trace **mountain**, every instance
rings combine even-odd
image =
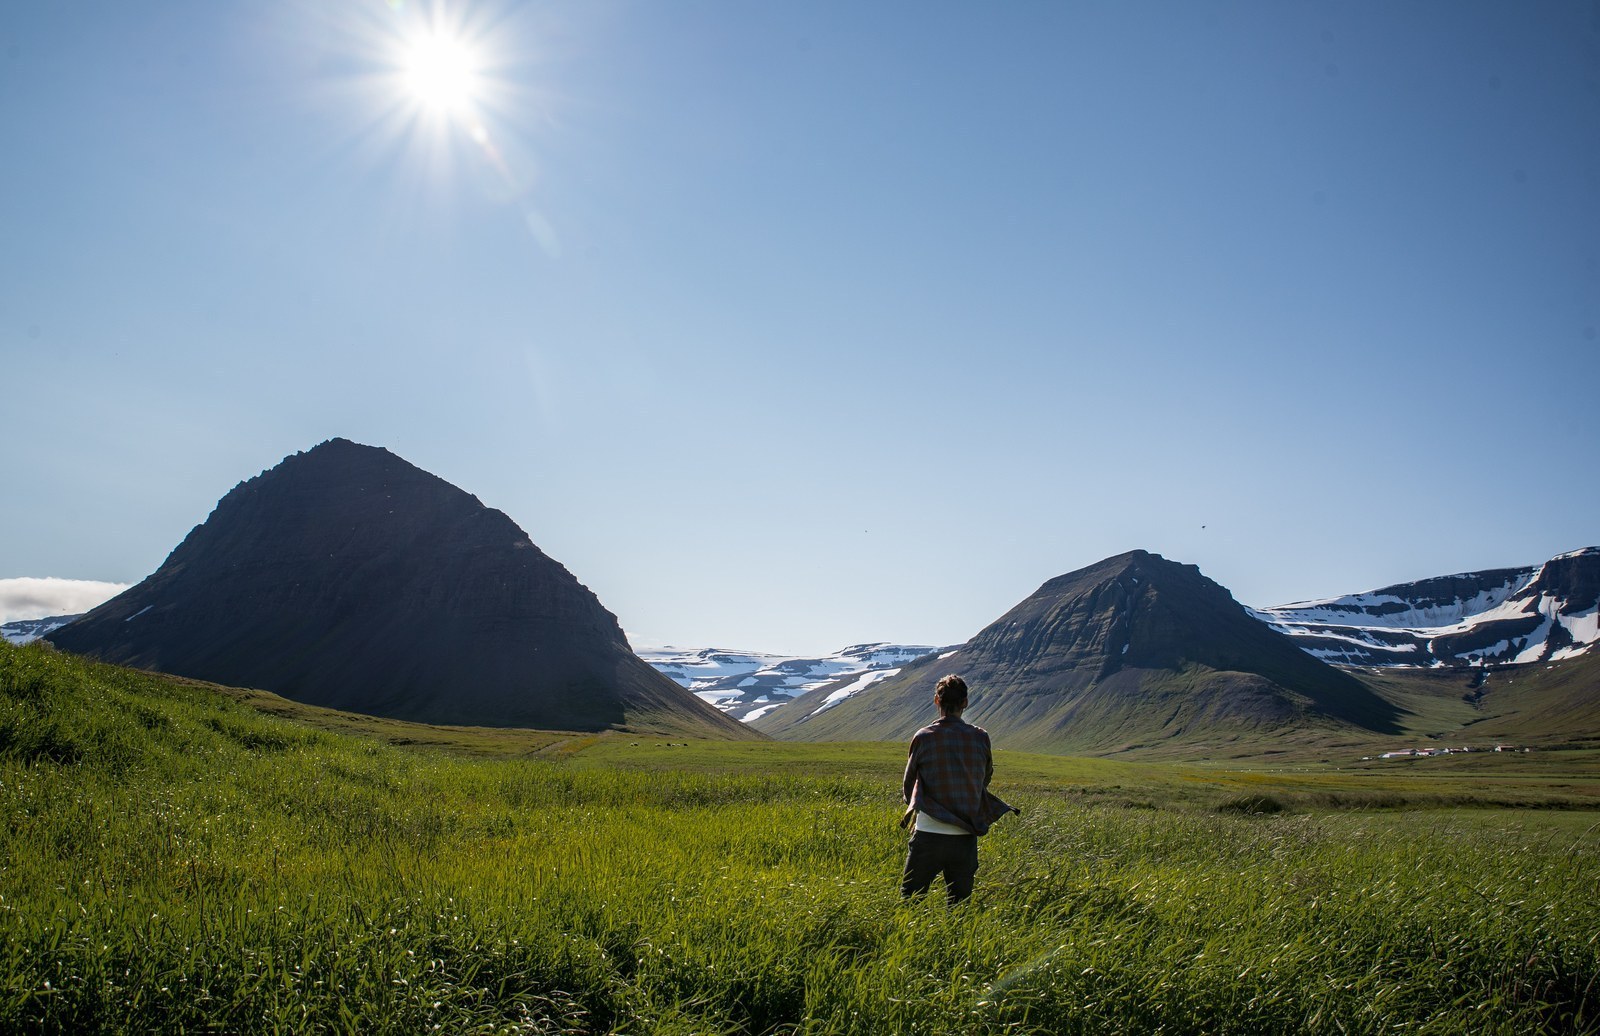
[[[731,679],[735,681],[765,667],[788,660],[789,656],[767,653],[714,648],[681,649],[669,645],[665,648],[636,650],[638,655],[664,675],[688,690],[696,692]]]
[[[544,554],[507,515],[382,449],[334,438],[234,487],[149,578],[48,636],[60,648],[108,661],[231,685],[264,689],[304,703],[428,723],[589,730],[616,728],[738,737],[756,736],[656,672],[632,653],[614,616],[561,565]]]
[[[1537,567],[1486,570],[1393,585],[1365,593],[1255,610],[1255,616],[1290,637],[1306,651],[1322,660],[1348,666],[1458,666],[1561,661],[1591,650],[1600,639],[1600,547],[1591,547],[1558,556]]]
[[[828,707],[881,680],[897,674],[904,665],[935,650],[927,646],[870,643],[847,647],[830,655],[818,657],[794,657],[716,649],[679,651],[673,649],[642,651],[640,657],[723,712],[749,723],[773,713],[803,694],[820,687],[833,686],[833,699],[821,707]]]
[[[1463,745],[1485,748],[1505,743],[1543,748],[1600,748],[1600,650],[1545,663],[1496,666],[1431,668],[1391,666],[1365,671],[1363,681],[1405,711],[1408,738],[1385,744],[1386,750]]]
[[[837,688],[819,688],[754,725],[777,737],[808,740],[903,739],[938,715],[932,701],[934,683],[946,672],[961,672],[974,690],[968,716],[1010,747],[1052,751],[1115,752],[1158,742],[1212,743],[1290,729],[1397,731],[1399,711],[1353,676],[1307,655],[1290,639],[1253,618],[1228,592],[1193,567],[1135,550],[1054,579],[954,651],[926,657],[830,708],[821,707]]]
[[[0,625],[0,637],[12,644],[21,645],[43,637],[80,617],[76,615],[65,615],[23,620],[16,620]]]

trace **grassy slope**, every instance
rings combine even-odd
[[[1597,799],[1595,753],[1422,760],[1478,769],[1239,770],[1000,753],[998,787],[1028,808],[985,840],[979,899],[951,914],[935,901],[904,907],[893,891],[904,839],[894,826],[900,745],[785,745],[464,731],[452,753],[385,745],[459,736],[381,722],[356,737],[334,730],[355,721],[308,711],[286,719],[208,687],[8,646],[0,663],[0,1030],[40,1032],[256,1031],[761,1032],[1600,1032],[1600,854],[1594,810],[1419,809],[1510,800],[1571,807]],[[1248,816],[1246,806],[1293,812]]]
[[[1480,687],[1476,670],[1363,670],[1362,677],[1408,712],[1404,723],[1410,735],[1444,742],[1489,745],[1501,740],[1528,745],[1587,745],[1600,748],[1600,651],[1557,663],[1495,667]]]

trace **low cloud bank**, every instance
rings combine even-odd
[[[130,584],[74,579],[21,577],[0,579],[0,623],[59,615],[71,615],[88,611],[127,589]]]

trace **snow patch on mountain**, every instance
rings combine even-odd
[[[742,678],[767,666],[787,660],[787,656],[764,653],[713,648],[683,649],[668,646],[663,648],[635,650],[639,657],[685,688],[697,693],[703,690]]]
[[[51,616],[42,618],[17,620],[0,625],[0,636],[6,641],[15,645],[22,645],[41,638],[80,617],[79,615],[67,615],[63,616]]]
[[[864,673],[846,685],[829,693],[820,706],[810,714],[815,715],[835,706],[878,682],[898,674],[901,670],[899,666],[895,668],[875,670]]]
[[[1573,644],[1557,650],[1551,657],[1555,660],[1573,657],[1584,652],[1589,647],[1600,641],[1600,608],[1591,608],[1584,612],[1560,616],[1559,620],[1573,639]]]
[[[1409,666],[1433,667],[1548,662],[1573,657],[1591,649],[1600,639],[1600,548],[1590,547],[1560,555],[1539,566],[1465,573],[1392,586],[1364,593],[1251,610],[1252,615],[1292,638],[1307,652],[1328,663],[1366,667]]]
[[[1457,598],[1448,601],[1408,599],[1396,593],[1397,588],[1314,601],[1296,603],[1261,610],[1273,614],[1292,614],[1298,623],[1320,623],[1335,626],[1351,625],[1355,628],[1391,629],[1419,629],[1442,628],[1460,623],[1499,607],[1539,571],[1534,569],[1509,570],[1507,575],[1491,573],[1496,585],[1485,587],[1467,599]],[[1467,573],[1453,578],[1476,579],[1483,574]]]
[[[894,673],[909,662],[937,650],[931,646],[871,643],[850,646],[827,656],[815,657],[774,655],[756,652],[715,649],[652,649],[637,652],[641,658],[718,709],[748,723],[765,715],[813,689],[848,680],[848,687],[831,692],[828,700],[834,704]]]

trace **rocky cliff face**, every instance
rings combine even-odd
[[[1591,547],[1561,555],[1538,567],[1488,570],[1398,584],[1365,593],[1262,609],[1253,614],[1294,639],[1306,652],[1329,662],[1358,666],[1412,666],[1437,667],[1561,661],[1587,651],[1600,641],[1597,605],[1600,601],[1600,548]]]
[[[810,698],[801,698],[756,726],[779,736],[802,738],[902,737],[937,716],[931,701],[934,682],[947,671],[963,674],[975,691],[968,717],[1017,747],[1104,751],[1153,739],[1209,737],[1223,731],[1326,724],[1393,730],[1396,711],[1358,680],[1301,652],[1291,641],[1255,620],[1222,588],[1197,570],[1142,551],[1134,551],[1052,580],[956,650],[907,666],[901,673],[826,711],[808,709]]]
[[[745,731],[634,657],[614,616],[560,564],[546,556],[508,516],[385,450],[335,438],[235,487],[148,579],[49,637],[60,647],[111,661],[238,686],[263,688],[303,702],[372,714],[436,723],[590,730],[625,726],[748,736]]]

